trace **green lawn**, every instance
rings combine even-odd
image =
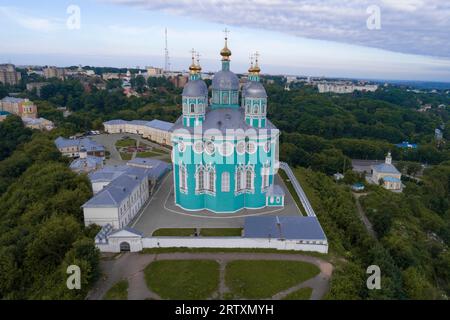
[[[283,300],[309,300],[311,296],[312,291],[314,291],[311,288],[307,287],[306,288],[302,288],[286,296]]]
[[[162,299],[185,300],[203,300],[209,298],[212,294],[218,290],[219,280],[219,265],[216,261],[210,260],[161,260],[153,262],[144,269],[146,284],[150,289],[159,295]]]
[[[253,260],[251,261],[237,260],[229,263],[226,267],[225,282],[236,298],[258,299],[269,298],[278,293],[315,276],[320,272],[318,267],[309,263],[297,261],[275,261]]]
[[[122,280],[113,285],[107,292],[103,298],[103,300],[127,300],[128,296],[128,281],[126,280]]]
[[[241,236],[242,234],[242,228],[205,228],[200,230],[200,235],[206,237],[220,237],[224,236],[229,237]]]
[[[128,147],[132,146],[132,147],[136,146],[136,140],[134,139],[120,139],[122,140],[118,140],[115,145],[117,146],[115,147]]]
[[[289,179],[288,178],[285,172],[281,170],[279,170],[279,174],[282,179],[283,180],[291,195],[296,203],[298,207],[304,216],[303,211],[304,209],[302,204],[291,182],[287,180]]]
[[[163,228],[157,230],[153,232],[152,236],[192,236],[195,234],[196,230],[195,228]]]
[[[122,159],[123,160],[130,160],[132,159],[132,155],[131,153],[121,152],[120,151],[120,155]]]
[[[136,156],[140,158],[149,158],[159,156],[163,156],[164,154],[159,153],[151,151],[144,151],[146,152],[141,152],[137,153],[137,155]]]

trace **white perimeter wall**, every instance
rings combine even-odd
[[[312,244],[300,243],[299,241],[289,240],[284,241],[275,239],[262,239],[252,238],[230,237],[150,237],[137,240],[136,238],[120,238],[120,240],[110,236],[108,245],[100,244],[96,246],[103,252],[120,252],[120,243],[125,241],[130,243],[132,252],[140,251],[144,248],[159,248],[178,247],[201,248],[268,248],[282,250],[288,250],[307,251],[323,253],[328,253],[328,244]]]

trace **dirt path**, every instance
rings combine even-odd
[[[356,193],[352,192],[353,195],[355,199],[357,210],[358,213],[368,232],[373,238],[377,239],[377,236],[370,221],[367,217],[360,203],[359,199],[362,195],[363,196],[367,195],[367,193]]]
[[[280,293],[272,298],[279,299],[304,285],[313,289],[311,299],[321,299],[328,290],[333,267],[329,262],[319,258],[298,254],[268,253],[178,253],[149,254],[128,253],[109,260],[101,260],[101,267],[104,277],[98,281],[86,298],[90,300],[97,300],[101,299],[111,286],[123,279],[127,279],[129,283],[128,298],[133,300],[156,299],[161,299],[158,295],[148,289],[145,282],[144,275],[144,270],[147,265],[156,260],[215,260],[219,262],[221,272],[219,286],[219,293],[220,297],[229,290],[226,286],[224,281],[225,267],[228,262],[234,260],[276,260],[299,261],[307,262],[315,265],[320,268],[320,273],[315,277],[305,282]]]

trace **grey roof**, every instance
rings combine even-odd
[[[7,96],[9,97],[3,97],[5,98],[1,99],[2,102],[17,103],[19,103],[25,101],[25,99],[21,98],[11,97]]]
[[[372,169],[377,171],[378,172],[383,173],[400,174],[400,172],[391,164],[384,163],[380,164],[372,166]]]
[[[267,196],[284,196],[285,194],[284,190],[283,189],[280,185],[274,184],[272,184],[269,188],[267,192]]]
[[[149,179],[158,179],[171,168],[171,165],[168,163],[160,160],[148,158],[135,158],[127,163],[127,165],[133,167],[138,168],[140,168],[136,166],[145,166],[147,170],[146,169],[146,173]],[[127,171],[130,172],[131,169]]]
[[[130,168],[126,172],[115,179],[102,190],[93,197],[81,207],[119,207],[122,202],[132,193],[135,188],[139,186],[143,179],[148,179],[148,174],[146,169],[134,168]]]
[[[326,237],[318,220],[317,217],[307,216],[255,216],[245,218],[244,227],[244,237],[249,238],[271,238],[295,240],[326,240]]]
[[[243,95],[247,98],[267,98],[267,94],[265,89],[263,85],[259,82],[255,81],[250,81],[250,83],[244,87],[244,91]]]
[[[170,129],[173,125],[173,123],[156,119],[152,120],[153,121],[140,120],[136,120],[128,121],[120,119],[114,119],[116,120],[112,120],[102,123],[105,125],[119,125],[132,124],[136,125],[145,126],[165,131],[169,131]]]
[[[119,207],[123,200],[127,198],[133,191],[136,187],[140,185],[143,179],[159,179],[163,174],[169,170],[170,166],[169,164],[163,161],[159,161],[151,168],[142,168],[134,166],[116,166],[118,167],[109,166],[99,170],[89,175],[91,182],[110,182],[107,186],[83,205],[83,207]]]
[[[58,149],[69,147],[76,147],[80,149],[84,148],[88,152],[99,151],[103,151],[105,150],[104,146],[103,146],[92,140],[88,138],[74,139],[66,139],[62,137],[58,137],[55,141],[55,143]]]
[[[91,183],[98,182],[110,182],[112,181],[127,171],[129,167],[124,165],[122,166],[106,166],[101,169],[98,170],[89,174],[88,176],[91,182]]]
[[[142,237],[144,234],[136,229],[127,226],[120,229],[112,231],[108,236],[113,236],[115,234],[120,232],[124,230],[137,235]]]
[[[103,123],[105,126],[105,124],[108,125],[112,125],[127,124],[125,123],[129,122],[121,119],[114,119],[116,120],[111,120]]]
[[[267,118],[266,123],[266,127],[260,128],[253,127],[247,124],[245,120],[245,116],[243,108],[217,108],[215,109],[207,108],[204,122],[202,124],[202,128],[203,132],[210,129],[219,129],[224,135],[226,132],[226,130],[237,129],[247,130],[252,128],[257,131],[264,130],[268,130],[267,134],[271,134],[271,130],[278,130]],[[188,130],[192,135],[194,132],[194,127],[187,127],[183,125],[182,115],[175,123],[171,130],[173,132],[179,129]]]
[[[173,127],[174,123],[169,122],[155,119],[147,123],[147,126],[157,129],[168,131]]]
[[[90,169],[92,170],[103,164],[103,157],[89,156],[88,157],[75,159],[70,165],[70,169],[77,171],[77,170]]]
[[[191,80],[185,84],[185,85],[183,89],[182,96],[191,97],[198,97],[207,96],[208,94],[208,89],[206,84],[203,80],[199,79],[195,80]]]
[[[212,81],[212,89],[215,90],[239,90],[239,80],[237,76],[232,72],[231,71],[221,70],[216,73]]]

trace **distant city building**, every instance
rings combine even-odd
[[[439,129],[435,129],[435,138],[438,142],[439,141],[443,139],[443,132]]]
[[[171,145],[171,134],[170,129],[173,127],[174,123],[158,120],[147,121],[139,120],[126,121],[120,119],[108,121],[103,123],[106,133],[130,133],[139,134],[148,139],[157,143],[165,145]]]
[[[103,80],[107,80],[120,79],[120,73],[103,73],[102,76]]]
[[[150,77],[155,77],[162,76],[164,72],[163,68],[149,67],[147,67],[147,76]]]
[[[350,83],[321,83],[317,84],[317,86],[319,93],[337,93],[339,94],[352,93],[355,91],[360,91],[373,92],[377,90],[378,89],[378,85],[367,85],[369,84],[361,85],[357,85]]]
[[[183,75],[176,75],[178,76],[173,76],[169,77],[170,82],[176,87],[179,88],[183,88],[186,84],[188,81],[188,77]]]
[[[55,126],[53,122],[44,118],[31,118],[23,117],[22,120],[25,126],[29,128],[43,131],[44,130],[49,131],[54,130]]]
[[[49,84],[48,82],[34,82],[32,83],[27,83],[26,87],[28,91],[32,92],[30,91],[36,90],[36,94],[39,98],[41,95],[41,91],[42,87],[43,87]]]
[[[416,145],[418,144],[410,143],[407,141],[403,141],[402,143],[396,144],[396,147],[404,149],[415,149],[419,146]]]
[[[0,102],[0,111],[6,112],[20,116],[22,118],[37,118],[37,106],[32,102],[28,99],[17,98],[13,97],[4,97]]]
[[[401,174],[397,169],[392,163],[391,153],[389,152],[385,159],[385,163],[380,164],[372,166],[372,174],[371,178],[372,182],[379,185],[382,184],[384,188],[388,190],[399,191],[402,189]]]
[[[64,80],[66,77],[66,71],[64,68],[60,68],[52,66],[51,66],[43,69],[44,75],[44,77],[48,79],[52,78],[56,78],[62,80]]]
[[[143,161],[148,161],[149,165],[145,167],[137,166],[131,162],[126,166],[104,168],[89,175],[91,182],[96,193],[91,199],[82,206],[83,208],[85,225],[96,224],[102,226],[110,224],[116,229],[125,227],[137,214],[148,200],[152,190],[152,186],[156,185],[155,177],[162,177],[170,168],[168,164],[161,161],[150,159],[144,159]],[[102,189],[98,188],[100,183]],[[97,184],[96,188],[93,184]]]
[[[0,64],[0,83],[12,85],[16,85],[20,83],[21,79],[21,73],[16,71],[15,66],[12,64]]]
[[[105,156],[105,148],[101,145],[94,141],[88,138],[70,139],[66,139],[62,137],[58,137],[55,141],[55,144],[60,152],[65,156],[70,157],[80,157],[80,150],[84,149],[88,155],[92,156],[103,157]]]
[[[424,104],[426,105],[422,105],[418,110],[418,112],[425,112],[431,109],[432,107],[432,105],[430,104]]]

